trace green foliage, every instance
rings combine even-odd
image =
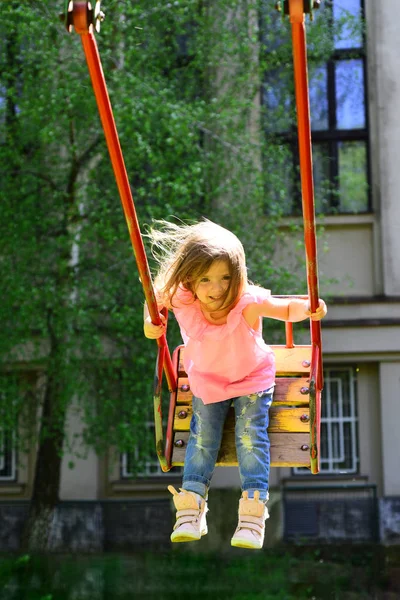
[[[210,596],[218,600],[309,600],[313,598],[365,600],[380,597],[389,583],[396,580],[396,567],[389,562],[390,550],[355,545],[346,547],[322,547],[320,551],[313,553],[311,549],[294,547],[267,549],[259,553],[193,553],[186,550],[160,551],[151,554],[145,551],[127,556],[110,555],[106,556],[29,556],[16,559],[5,557],[0,561],[0,582],[4,600],[42,600],[46,598],[92,600],[103,598],[110,600],[129,600],[134,597],[169,600],[184,595],[194,600]]]

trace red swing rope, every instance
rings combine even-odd
[[[293,56],[298,132],[302,197],[302,204],[308,292],[311,312],[315,312],[319,305],[318,273],[316,232],[311,135],[309,92],[307,66],[307,52],[304,7],[304,0],[288,0],[292,35]],[[320,321],[310,321],[311,343],[312,347],[311,364],[310,395],[310,443],[311,469],[312,473],[319,473],[320,426],[321,414],[321,392],[323,385],[322,343]]]
[[[93,31],[93,12],[89,1],[74,1],[66,17],[67,30],[73,25],[76,31],[80,35],[106,140],[114,173],[124,212],[142,286],[152,322],[157,325],[161,324],[149,267],[140,230],[139,224],[116,127],[102,67],[101,61]],[[164,370],[170,392],[176,389],[176,378],[165,334],[156,341],[159,347],[158,360]]]

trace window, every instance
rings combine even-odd
[[[121,457],[121,478],[126,479],[135,477],[135,470],[134,465],[137,460],[137,452],[131,452],[129,453],[124,453]],[[159,464],[158,460],[153,460],[145,461],[144,466],[138,476],[141,477],[148,477],[161,475],[163,473]]]
[[[309,85],[316,212],[328,214],[337,213],[362,213],[370,210],[368,176],[369,153],[366,102],[366,74],[365,43],[362,26],[363,22],[363,0],[325,0],[319,11],[315,11],[315,28],[320,27],[320,34],[312,36],[308,46]],[[293,73],[289,67],[292,58],[286,55],[283,67],[279,65],[267,70],[262,92],[266,131],[275,150],[272,162],[277,161],[275,166],[283,175],[279,183],[272,181],[268,174],[273,168],[271,161],[267,166],[267,193],[283,214],[301,214],[301,197],[296,124],[292,117],[295,104],[293,89]],[[281,50],[276,41],[272,42],[267,33],[265,44],[268,65],[268,53],[275,53],[278,57]],[[323,44],[327,45],[329,57],[322,62],[318,57]],[[307,27],[307,33],[313,34],[312,24]],[[281,36],[283,27],[276,26]]]
[[[37,375],[33,372],[26,373],[16,372],[2,372],[0,375],[0,482],[15,481],[17,478],[17,460],[19,451],[25,452],[30,432],[29,426],[31,422],[28,417],[30,408],[33,404],[34,395],[32,391]],[[25,438],[23,432],[27,435]]]
[[[130,479],[136,477],[140,477],[144,478],[149,477],[154,477],[164,475],[164,473],[161,468],[154,448],[154,452],[150,460],[144,461],[141,471],[137,474],[137,465],[139,453],[138,450],[127,453],[121,454],[121,479]],[[154,440],[154,423],[149,421],[146,425],[150,435],[152,436],[152,440]],[[174,467],[169,473],[171,475],[180,475],[182,472],[182,468],[178,467]]]
[[[13,442],[13,436],[10,434],[0,430],[0,481],[12,481],[16,479],[16,453],[15,448]]]
[[[325,474],[339,474],[356,473],[359,466],[357,416],[356,385],[356,373],[354,368],[329,368],[324,371],[324,387],[322,399],[321,432],[320,465],[320,473]],[[306,474],[308,469],[294,469],[294,474]]]

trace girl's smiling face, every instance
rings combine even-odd
[[[195,286],[195,293],[200,302],[202,308],[208,312],[212,312],[220,310],[226,302],[227,298],[227,293],[230,285],[231,277],[228,262],[223,260],[215,260],[211,265],[207,272],[197,279]]]

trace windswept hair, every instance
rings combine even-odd
[[[244,250],[240,241],[233,233],[209,220],[204,220],[193,224],[176,224],[161,220],[154,221],[154,225],[150,227],[146,236],[151,240],[152,253],[159,267],[155,280],[155,284],[165,306],[172,307],[174,296],[179,286],[191,291],[195,298],[195,284],[209,269],[214,261],[225,260],[229,267],[230,283],[224,298],[224,307],[234,306],[247,283],[247,273]]]

